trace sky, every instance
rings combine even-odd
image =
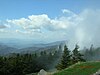
[[[96,46],[100,46],[100,39],[99,41],[100,35],[99,36],[100,28],[100,0],[8,0],[0,0],[0,39],[5,38],[13,38],[29,40],[36,41],[41,41],[45,43],[48,42],[52,42],[57,41],[66,40],[69,42],[69,46],[70,45],[78,43],[81,47],[88,46],[91,44],[93,44]]]

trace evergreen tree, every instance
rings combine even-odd
[[[41,50],[40,55],[43,56],[43,51],[42,52]]]
[[[70,67],[70,63],[71,57],[70,52],[67,47],[65,44],[63,53],[60,63],[55,67],[59,70],[64,69],[68,67],[69,65]]]
[[[74,50],[71,52],[73,52],[72,57],[73,64],[78,62],[79,61],[85,61],[85,59],[83,59],[83,55],[80,53],[78,49],[80,48],[78,47],[80,46],[76,45]]]
[[[93,43],[90,48],[89,52],[91,56],[92,57],[94,53],[94,50]]]
[[[46,55],[47,54],[46,51],[43,51],[43,55]]]
[[[38,57],[37,53],[35,53],[34,56],[37,57]]]

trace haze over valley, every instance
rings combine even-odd
[[[100,0],[8,0],[10,1],[4,0],[0,0],[0,75],[100,75],[100,34]]]

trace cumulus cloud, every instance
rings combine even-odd
[[[51,31],[61,30],[65,29],[69,26],[70,22],[64,19],[61,19],[61,17],[57,19],[51,19],[47,16],[49,15],[44,14],[42,15],[36,15],[28,16],[28,18],[15,19],[11,20],[7,20],[8,23],[10,24],[17,25],[21,27],[26,30],[35,31],[39,30],[40,29],[41,31],[41,28],[44,28]]]
[[[63,40],[68,40],[69,42],[69,44],[71,44],[75,45],[77,42],[81,47],[85,46],[89,46],[91,44],[95,44],[96,46],[100,46],[99,44],[100,44],[99,38],[100,38],[99,34],[100,30],[100,10],[96,10],[88,9],[84,10],[78,14],[75,13],[69,10],[65,9],[62,10],[63,15],[59,17],[51,19],[47,14],[35,15],[28,16],[27,18],[23,18],[17,19],[7,20],[5,24],[6,25],[1,25],[0,28],[5,28],[5,26],[7,27],[9,31],[12,30],[10,31],[15,31],[15,33],[19,33],[22,34],[20,33],[31,35],[31,38],[37,38],[43,41],[43,40],[46,41],[50,41],[48,42],[52,41]]]
[[[28,30],[26,29],[30,30],[29,29],[31,30],[35,29],[33,30],[38,29],[39,29],[44,25],[48,24],[48,18],[49,20],[48,16],[43,14],[44,15],[36,15],[28,16],[28,18],[24,18],[11,20],[7,20],[8,23],[20,26],[21,27],[23,27],[21,28]]]

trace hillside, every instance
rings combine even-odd
[[[20,43],[16,44],[15,42],[11,44],[13,44],[12,46],[10,43],[10,45],[7,43],[0,43],[0,55],[6,55],[12,53],[25,53],[23,54],[28,53],[32,53],[36,51],[36,53],[38,53],[42,51],[53,52],[58,49],[58,46],[61,45],[63,47],[66,43],[66,41],[55,41],[57,42],[53,42],[44,44],[32,44],[27,47],[27,46],[23,48],[18,47],[17,45],[19,44],[20,46]],[[14,44],[15,44],[15,45],[14,46]],[[22,45],[21,44],[21,46],[22,46]]]
[[[0,55],[6,55],[7,54],[16,52],[18,49],[16,48],[10,47],[6,45],[1,45],[0,43]]]
[[[52,75],[91,75],[97,72],[100,68],[100,62],[84,62],[86,63],[83,63],[79,64],[81,63],[75,64],[75,65],[70,67],[70,68],[65,69],[54,74]],[[98,75],[99,75],[99,74],[98,73]]]

